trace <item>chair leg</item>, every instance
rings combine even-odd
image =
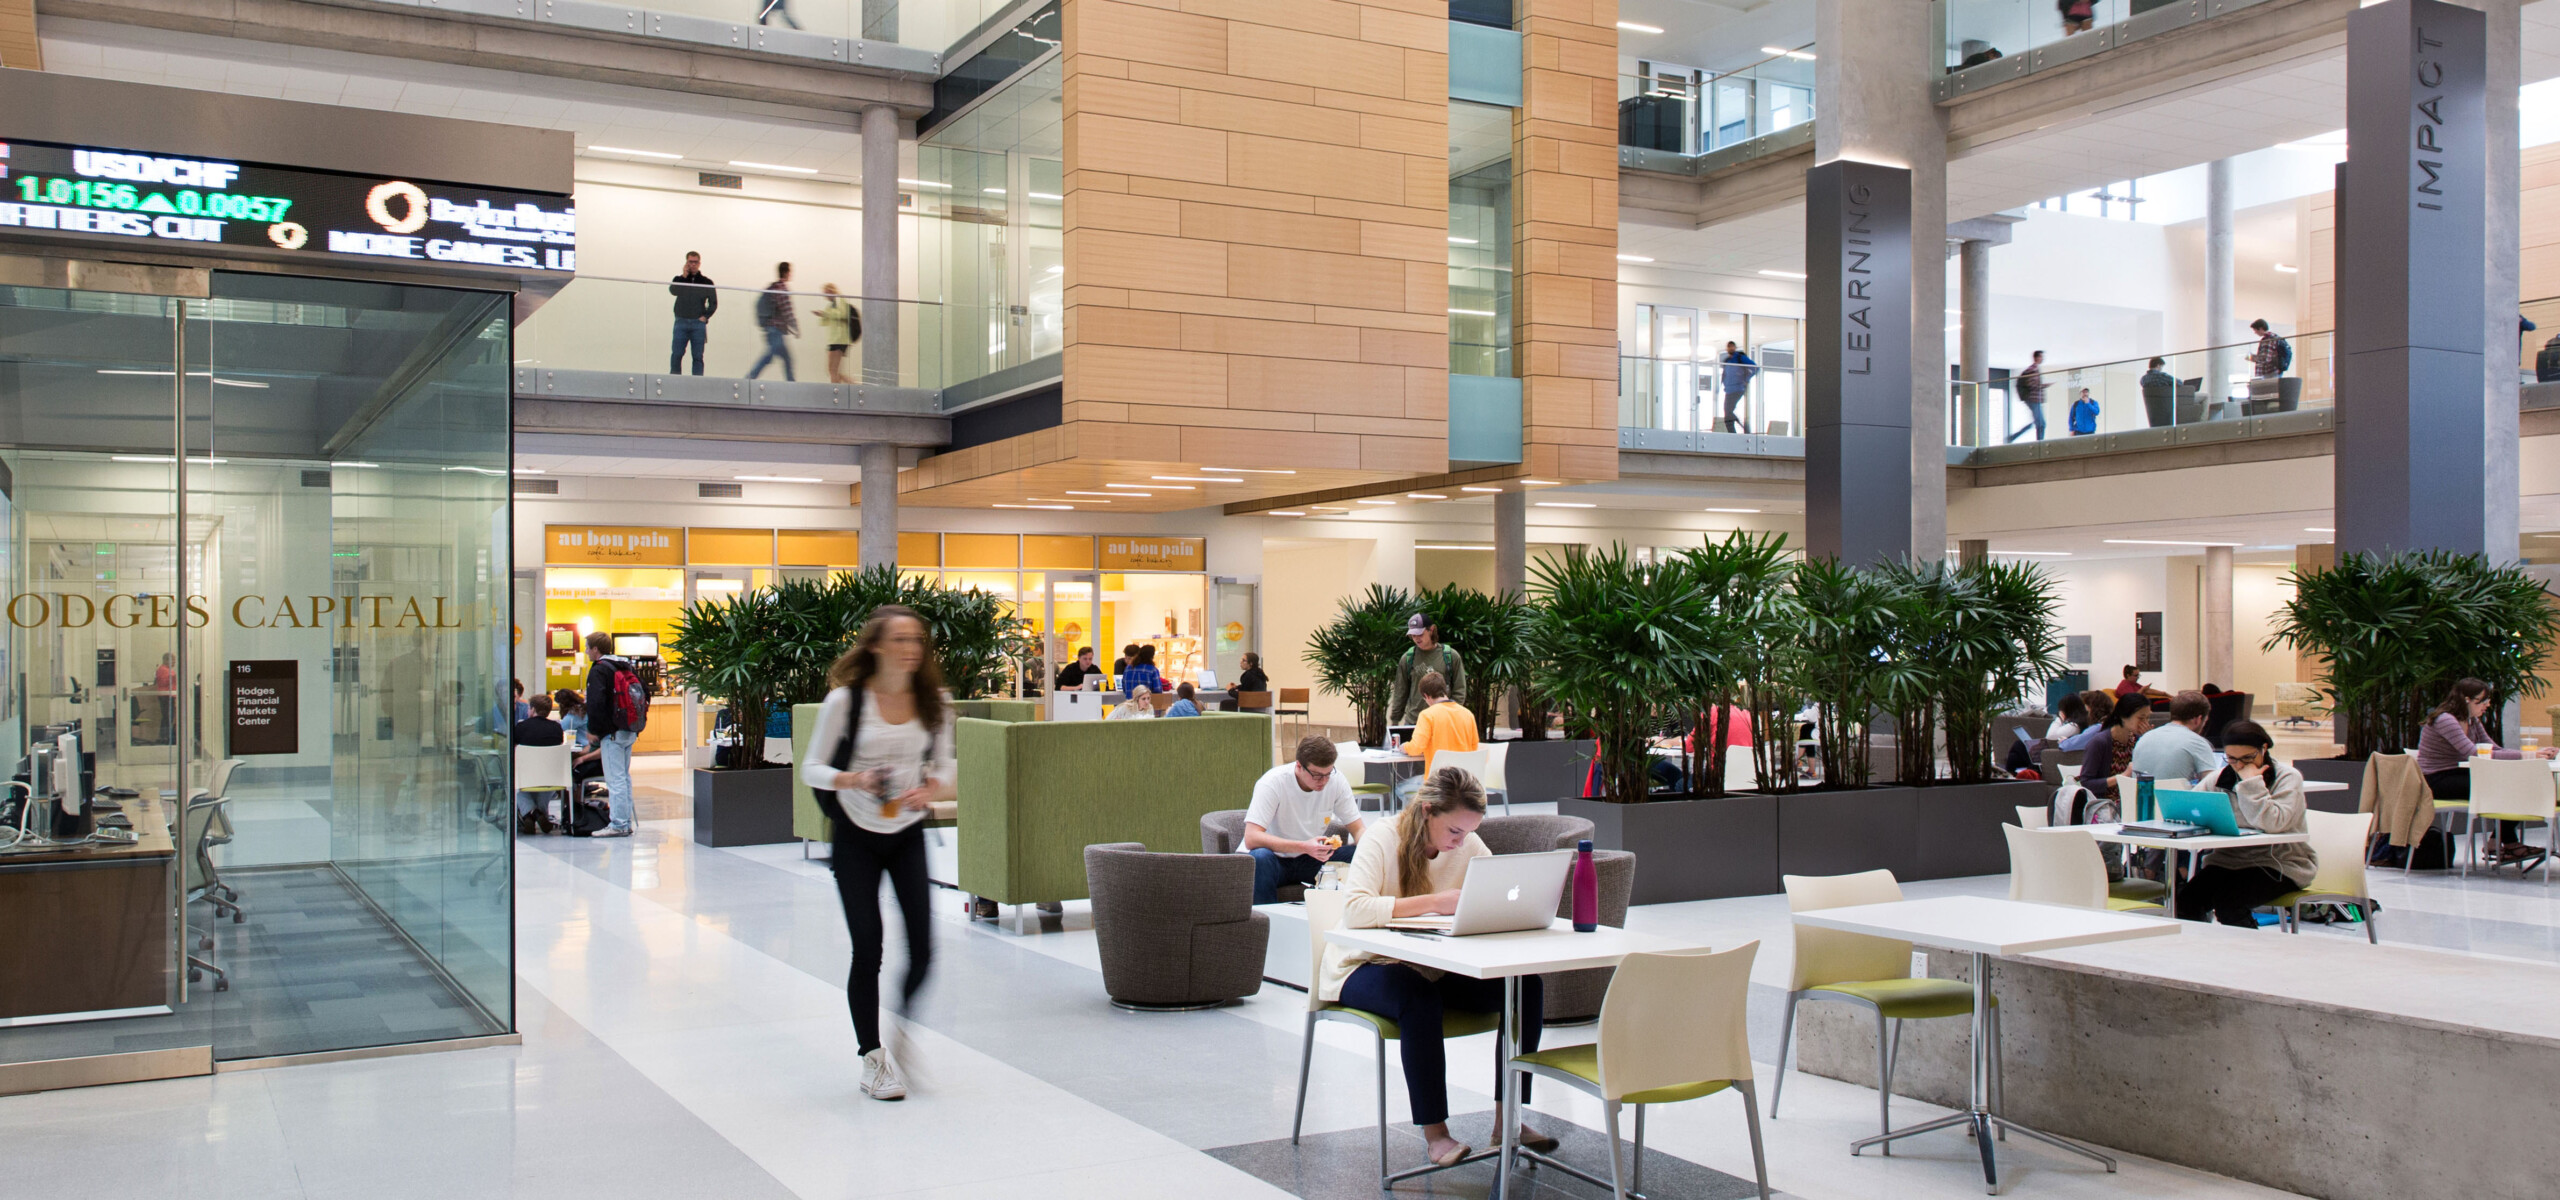
[[[1879,1087],[1880,1133],[1890,1133],[1891,1055],[1889,1021],[1879,1010],[1877,1016],[1877,1063]],[[1891,1142],[1880,1143],[1880,1148],[1886,1156],[1890,1156]]]
[[[1770,1117],[1775,1120],[1783,1095],[1783,1089],[1792,1048],[1792,1030],[1800,993],[1790,992],[1785,1001],[1780,1052],[1777,1058]]]
[[[1647,1106],[1637,1105],[1635,1109],[1632,1163],[1630,1174],[1630,1190],[1640,1196],[1644,1191],[1642,1182]]]
[[[2378,945],[2378,938],[2375,926],[2375,914],[2370,900],[2359,900],[2356,905],[2359,916],[2367,931],[2369,944]]]
[[[1299,1141],[1311,1065],[1313,1038],[1318,1017],[1311,1011],[1306,1018],[1301,1067],[1291,1139],[1293,1146]]]
[[[1755,1174],[1760,1200],[1770,1200],[1764,1151],[1754,1084],[1748,1080],[1738,1082],[1736,1086],[1741,1091],[1745,1104],[1746,1121],[1754,1160]]]
[[[1390,1187],[1389,1175],[1386,1067],[1386,1039],[1381,1035],[1376,1038],[1376,1087],[1378,1122],[1378,1163],[1381,1189]]]
[[[1604,1101],[1604,1114],[1605,1132],[1610,1144],[1610,1176],[1612,1188],[1612,1200],[1627,1200],[1628,1194],[1622,1175],[1622,1156],[1619,1141],[1619,1119],[1620,1103],[1613,1101]]]

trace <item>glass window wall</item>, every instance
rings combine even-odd
[[[1453,100],[1450,106],[1451,136],[1448,233],[1450,370],[1457,374],[1505,377],[1512,375],[1513,309],[1511,143],[1511,109]]]
[[[1021,74],[936,129],[919,147],[915,197],[917,215],[941,219],[919,223],[918,273],[923,299],[941,303],[920,313],[926,355],[940,355],[932,370],[945,387],[1059,352],[1063,346],[1062,66],[1054,56]]]

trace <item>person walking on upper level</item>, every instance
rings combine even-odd
[[[2272,331],[2267,321],[2257,318],[2249,327],[2259,335],[2258,344],[2252,355],[2253,377],[2262,379],[2279,377],[2289,368],[2292,358],[2292,350],[2288,341]]]
[[[1721,382],[1724,399],[1722,425],[1726,432],[1748,432],[1737,411],[1745,397],[1749,383],[1760,369],[1755,360],[1741,350],[1736,342],[1727,341],[1722,359]]]
[[[2013,381],[2018,399],[2027,406],[2032,422],[2031,426],[2017,429],[2005,440],[2012,443],[2032,429],[2038,441],[2045,439],[2046,425],[2044,406],[2047,386],[2042,371],[2045,355],[2044,350],[2033,351],[2031,364],[2015,376]]]
[[[669,292],[674,298],[673,313],[674,319],[669,374],[682,374],[681,362],[690,347],[694,376],[703,375],[708,322],[719,306],[714,281],[701,272],[701,254],[689,251],[684,257],[684,270],[671,281]]]
[[[758,25],[767,25],[772,17],[778,16],[792,29],[799,30],[803,28],[791,11],[789,5],[790,0],[759,0],[757,21]]]
[[[766,339],[766,349],[745,377],[754,380],[768,364],[779,360],[786,381],[795,381],[791,351],[787,339],[799,335],[798,315],[791,304],[789,285],[792,270],[790,262],[777,263],[777,276],[757,299],[756,317]]]
[[[822,288],[828,301],[813,312],[824,331],[827,350],[826,364],[829,381],[836,384],[853,383],[843,374],[843,364],[848,352],[862,336],[860,315],[855,306],[841,296],[835,283],[825,283]]]
[[[2095,0],[2057,0],[2064,36],[2069,36],[2092,29],[2095,22]]]

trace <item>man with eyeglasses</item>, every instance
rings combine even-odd
[[[1294,761],[1271,769],[1257,781],[1246,815],[1244,837],[1239,852],[1252,854],[1255,862],[1254,904],[1276,903],[1281,885],[1306,885],[1315,881],[1327,861],[1350,863],[1364,822],[1345,778],[1337,771],[1337,748],[1324,736],[1310,735],[1299,742]]]

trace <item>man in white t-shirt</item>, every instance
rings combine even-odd
[[[1273,768],[1257,781],[1247,812],[1244,837],[1239,852],[1251,854],[1255,861],[1254,904],[1275,903],[1282,884],[1312,884],[1326,861],[1349,863],[1356,850],[1356,842],[1339,840],[1358,837],[1364,824],[1347,782],[1336,769],[1337,750],[1328,738],[1312,735],[1301,739],[1294,762]]]

